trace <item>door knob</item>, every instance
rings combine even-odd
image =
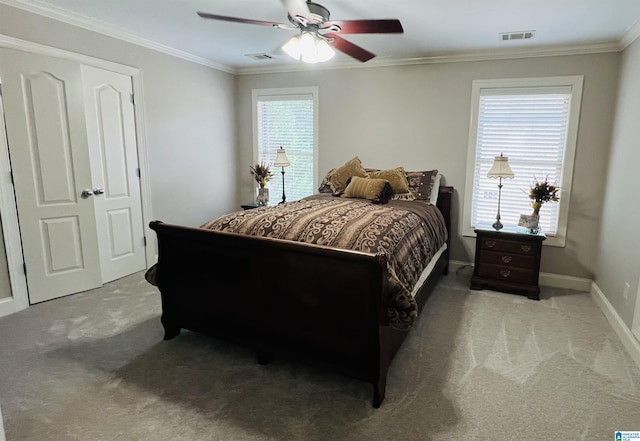
[[[88,198],[94,194],[94,191],[90,189],[84,189],[81,193],[81,197],[84,199]]]
[[[104,194],[104,190],[101,188],[94,188],[93,190],[93,194],[95,195],[99,195]]]

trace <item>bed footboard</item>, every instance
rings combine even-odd
[[[386,378],[386,366],[378,367],[381,350],[379,343],[379,327],[385,326],[386,274],[374,255],[301,243],[292,243],[275,239],[246,236],[167,224],[155,221],[149,225],[158,236],[159,254],[156,281],[162,297],[162,321],[166,339],[174,338],[183,328],[252,346],[264,361],[270,356],[284,356],[346,374],[376,384],[380,377]]]

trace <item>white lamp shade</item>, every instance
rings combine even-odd
[[[487,177],[492,178],[513,178],[515,176],[508,163],[508,157],[504,157],[501,153],[501,155],[494,158],[494,162],[492,166],[487,175]]]
[[[287,167],[290,165],[290,161],[289,161],[285,151],[281,146],[280,148],[277,152],[276,158],[274,164],[273,162],[273,166],[280,167]]]

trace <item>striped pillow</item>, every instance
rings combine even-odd
[[[363,178],[364,177],[353,176],[350,180],[344,192],[340,197],[353,198],[358,198],[367,199],[377,203],[385,203],[387,202],[392,191],[389,182],[383,179]]]

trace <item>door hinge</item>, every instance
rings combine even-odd
[[[131,101],[131,103],[135,105],[135,95],[133,94],[130,95]]]
[[[23,270],[25,277],[27,274],[27,267],[26,262],[23,262]]]
[[[136,170],[138,178],[141,178],[141,170],[142,169],[138,168]]]
[[[12,169],[10,172],[10,177],[12,185],[14,185],[15,187],[14,176]]]
[[[147,245],[147,240],[146,236],[143,236],[143,241],[145,248]]]

